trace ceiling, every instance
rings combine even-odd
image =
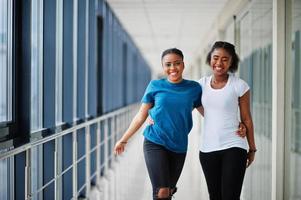
[[[168,48],[176,47],[182,50],[184,52],[186,67],[192,62],[193,56],[201,46],[201,43],[207,33],[227,2],[227,0],[107,0],[107,1],[122,24],[134,41],[151,67],[155,75],[161,72],[160,58],[162,51]]]

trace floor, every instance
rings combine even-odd
[[[113,168],[104,179],[98,189],[92,193],[91,199],[114,200],[151,200],[152,198],[151,184],[147,173],[143,155],[142,144],[143,142],[142,129],[127,145],[126,151],[122,155],[117,158]],[[208,199],[207,189],[199,162],[198,157],[199,136],[200,130],[197,121],[200,120],[198,116],[194,116],[194,122],[195,124],[189,136],[189,147],[187,156],[183,171],[178,183],[178,191],[174,197],[175,200],[179,199],[180,200],[184,199],[197,200],[201,199],[204,200]]]

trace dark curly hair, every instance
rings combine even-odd
[[[161,56],[161,60],[163,60],[163,57],[168,54],[175,54],[181,57],[183,61],[184,57],[184,56],[182,52],[182,51],[176,48],[170,48],[165,50],[164,50]]]
[[[229,71],[233,73],[237,71],[238,67],[239,59],[238,55],[236,54],[235,47],[234,45],[225,41],[216,41],[212,47],[210,51],[207,55],[206,62],[209,66],[210,64],[212,51],[213,52],[215,49],[222,48],[228,52],[230,54],[231,58],[231,64],[229,68]]]

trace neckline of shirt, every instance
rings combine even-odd
[[[165,80],[165,82],[171,86],[175,86],[175,87],[184,85],[187,81],[186,79],[182,79],[180,82],[176,83],[170,82],[167,78],[163,79]]]
[[[231,78],[232,80],[232,76],[229,72],[228,76],[229,75],[228,79],[225,85],[224,86],[224,87],[216,89],[211,86],[211,82],[213,75],[210,76],[209,79],[208,83],[207,83],[210,89],[212,90],[219,91],[224,90],[229,84]]]

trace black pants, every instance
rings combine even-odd
[[[206,179],[210,200],[239,200],[241,192],[245,171],[246,170],[247,152],[245,149],[239,148],[230,148],[225,150],[217,151],[206,153],[200,152],[199,157],[203,170]]]
[[[152,185],[153,191],[153,199],[157,199],[157,194],[160,188],[167,188],[174,189],[180,176],[185,161],[186,153],[176,153],[166,149],[165,147],[154,143],[145,139],[143,149],[144,147],[144,155],[147,168]]]

